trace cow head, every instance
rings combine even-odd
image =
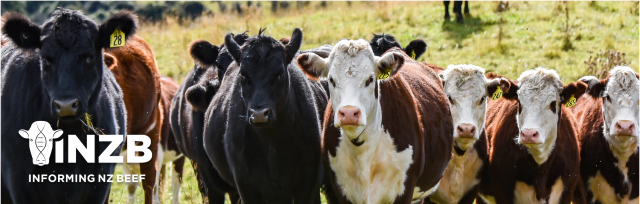
[[[224,45],[224,44],[219,48],[204,40],[195,40],[189,46],[189,51],[193,60],[196,62],[195,69],[206,69],[200,78],[190,87],[185,92],[186,99],[192,106],[194,111],[200,111],[204,112],[208,106],[211,100],[219,88],[224,75],[228,67],[233,61],[233,59]],[[245,33],[242,33],[234,35],[233,39],[243,45],[245,41],[249,36]]]
[[[290,84],[290,74],[287,68],[298,51],[302,43],[302,31],[297,27],[293,32],[290,41],[286,46],[273,38],[262,34],[262,29],[258,35],[248,39],[241,48],[229,33],[225,38],[225,46],[236,63],[230,66],[240,66],[239,76],[241,91],[247,110],[247,114],[248,122],[257,127],[263,127],[271,124],[278,119],[278,113],[283,113],[287,111],[287,106],[288,92]]]
[[[33,165],[43,166],[49,164],[49,160],[53,145],[53,139],[57,139],[62,135],[63,131],[61,130],[57,130],[53,131],[49,123],[45,121],[37,121],[32,124],[29,131],[21,129],[19,133],[22,137],[29,140],[29,146],[33,161]]]
[[[455,147],[465,151],[473,146],[483,130],[487,106],[487,101],[490,100],[491,94],[487,89],[490,84],[499,84],[499,79],[487,80],[484,75],[485,71],[483,68],[473,65],[463,65],[449,65],[446,70],[439,74],[443,82],[444,90],[448,97],[452,113],[454,132],[453,136],[455,143]]]
[[[632,68],[625,66],[618,66],[611,70],[607,79],[599,80],[594,77],[584,77],[579,80],[589,84],[588,93],[595,98],[602,97],[602,109],[604,116],[604,127],[603,134],[610,144],[619,150],[626,150],[630,148],[635,149],[638,139],[639,103],[639,89],[640,83],[638,79],[638,75]]]
[[[404,63],[404,55],[394,51],[387,52],[381,57],[376,57],[371,49],[370,45],[364,40],[342,40],[335,45],[330,55],[326,59],[312,53],[307,53],[303,54],[298,57],[298,63],[306,74],[312,79],[316,79],[319,77],[328,78],[329,82],[329,89],[332,105],[334,112],[334,126],[341,127],[350,140],[356,139],[360,133],[364,131],[364,127],[370,122],[381,116],[380,113],[379,100],[377,99],[376,88],[378,74],[390,72],[390,76],[396,73]]]
[[[516,84],[512,81],[502,78],[499,85],[504,92],[503,97],[512,100],[517,100],[519,105],[516,117],[519,133],[516,139],[519,144],[525,145],[530,153],[538,164],[544,163],[554,148],[557,135],[558,124],[561,112],[561,107],[568,101],[573,98],[578,98],[586,91],[587,85],[581,82],[576,83],[572,83],[564,87],[556,71],[543,68],[535,68],[537,69],[524,71],[518,79],[519,84]],[[490,90],[495,90],[498,85],[490,85]]]
[[[374,34],[374,36],[369,42],[370,46],[373,51],[375,56],[380,56],[390,49],[396,47],[401,49],[408,55],[417,60],[426,52],[427,47],[427,43],[421,39],[417,39],[413,40],[403,49],[401,45],[396,41],[395,37],[389,34]]]
[[[53,116],[63,121],[75,120],[96,104],[101,90],[104,64],[102,50],[111,48],[110,37],[118,27],[126,37],[133,35],[137,26],[137,16],[125,10],[115,14],[101,25],[97,25],[94,21],[83,15],[82,12],[59,8],[51,16],[42,26],[34,25],[29,19],[18,13],[10,13],[3,15],[3,21],[2,32],[6,34],[15,45],[23,49],[38,50],[37,54],[40,60],[41,70],[41,76],[44,88],[49,98],[49,103]]]

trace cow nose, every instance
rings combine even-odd
[[[339,109],[339,118],[341,125],[358,125],[358,123],[360,116],[360,109],[353,106],[346,106]]]
[[[633,134],[635,130],[635,126],[633,122],[631,121],[625,120],[621,120],[615,123],[615,131],[616,135],[633,135]]]
[[[75,116],[77,112],[79,105],[79,100],[77,99],[63,99],[59,100],[54,100],[53,102],[54,108],[58,115],[58,117],[73,116]]]
[[[537,143],[537,138],[538,140],[539,135],[538,131],[533,129],[523,129],[520,134],[521,139],[523,143]]]
[[[474,138],[475,133],[476,131],[476,127],[473,125],[466,123],[464,123],[457,126],[457,132],[461,139],[462,138],[466,138],[470,139]]]
[[[250,122],[253,124],[264,123],[268,122],[270,110],[269,108],[264,108],[259,110],[251,109],[249,110],[251,115],[250,118]]]

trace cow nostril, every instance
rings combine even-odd
[[[354,117],[358,117],[360,113],[360,111],[356,111],[355,113],[354,111]]]
[[[75,109],[79,108],[78,107],[78,105],[79,103],[77,99],[72,103],[72,108]]]
[[[459,133],[463,133],[465,131],[459,126],[458,125],[457,130]]]
[[[341,111],[339,113],[341,117],[344,117],[345,115],[345,113]]]
[[[471,134],[475,134],[476,128],[474,127],[472,127],[470,131]]]

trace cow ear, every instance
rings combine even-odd
[[[403,66],[404,62],[404,57],[402,54],[395,52],[391,51],[393,52],[388,52],[384,54],[380,57],[375,57],[376,59],[377,73],[375,73],[379,76],[384,75],[392,76]]]
[[[189,87],[185,93],[185,96],[188,103],[192,106],[195,111],[199,111],[204,112],[208,107],[210,100],[207,96],[207,89],[204,85],[198,84],[190,87]]]
[[[586,92],[588,88],[587,84],[581,81],[577,81],[579,82],[572,82],[567,85],[564,86],[560,95],[563,104],[567,102],[573,98],[578,99]]]
[[[327,60],[313,53],[306,53],[300,55],[297,59],[298,64],[303,71],[307,76],[309,78],[313,80],[317,80],[321,77],[325,77],[328,75],[328,71]]]
[[[244,45],[244,44],[249,37],[249,35],[244,32],[245,33],[235,34],[233,38],[236,42],[237,44],[241,46]]]
[[[441,73],[438,74],[440,81],[442,82],[442,86],[444,89],[445,85],[444,75]]]
[[[602,96],[602,92],[604,91],[606,84],[608,80],[607,79],[601,80],[593,76],[586,76],[581,78],[578,81],[582,82],[586,84],[587,84],[588,89],[587,87],[586,93],[590,95],[595,98],[600,97]]]
[[[132,12],[124,10],[118,12],[113,15],[99,26],[98,37],[99,47],[105,48],[116,47],[111,44],[111,36],[120,32],[114,33],[118,30],[125,36],[125,41],[135,34],[138,26],[138,17]]]
[[[488,84],[487,89],[487,94],[492,97],[492,99],[496,100],[503,97],[507,99],[513,100],[517,99],[517,92],[519,87],[518,86],[515,82],[505,78],[500,78],[499,77],[498,82],[492,82]],[[500,89],[498,92],[498,87],[500,87]]]
[[[290,41],[291,38],[290,37],[287,37],[283,38],[279,40],[283,45],[287,45]]]
[[[7,13],[2,16],[2,26],[1,31],[10,38],[12,42],[17,46],[24,49],[33,49],[40,48],[42,44],[40,38],[41,32],[41,28],[37,25],[31,22],[28,18],[21,14],[12,12],[11,13]]]
[[[60,138],[58,137],[62,136],[63,132],[63,130],[59,129],[54,131],[53,136],[52,138],[55,139]]]
[[[416,60],[420,58],[426,51],[427,47],[427,43],[423,40],[421,39],[418,39],[411,41],[404,49],[405,52],[414,59]]]
[[[189,52],[193,60],[203,65],[210,66],[216,65],[216,60],[219,53],[219,49],[217,46],[213,45],[208,42],[204,40],[196,40],[189,44]]]
[[[498,86],[500,86],[500,78],[495,78],[493,79],[487,79],[487,81],[486,96],[491,97],[492,97],[495,92],[496,91]]]
[[[224,44],[227,49],[229,53],[235,61],[239,64],[240,64],[241,60],[241,52],[240,47],[233,38],[233,36],[232,34],[228,34],[225,36],[225,40]]]
[[[19,131],[19,135],[26,139],[29,139],[29,135],[28,131],[27,131],[23,129],[22,129],[20,130]]]
[[[286,64],[289,64],[293,59],[295,55],[298,51],[300,48],[302,44],[303,34],[300,28],[295,28],[289,41],[285,46]]]

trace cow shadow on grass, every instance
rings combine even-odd
[[[483,21],[479,18],[474,16],[469,15],[465,15],[464,19],[464,23],[457,23],[454,17],[449,20],[446,20],[443,22],[441,27],[443,32],[447,33],[447,39],[453,39],[456,43],[460,44],[462,40],[467,38],[475,32],[483,31],[485,26],[487,26],[487,23]]]

